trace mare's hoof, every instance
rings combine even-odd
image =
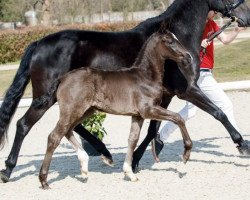
[[[114,167],[114,165],[112,157],[107,157],[103,155],[101,155],[101,158],[104,163],[109,166]]]
[[[5,183],[9,182],[9,177],[5,174],[5,170],[1,170],[0,173],[0,183]]]
[[[106,149],[104,149],[101,153],[101,155],[105,156],[105,157],[113,162],[113,159],[111,153]]]
[[[246,155],[249,156],[250,154],[250,142],[245,140],[246,141],[244,141],[238,146],[237,147],[239,151],[242,155]]]
[[[139,171],[139,161],[138,161],[134,159],[133,158],[132,165],[132,169],[133,173],[138,173]]]

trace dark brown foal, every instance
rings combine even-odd
[[[57,99],[60,110],[60,118],[55,128],[49,136],[47,150],[40,172],[39,176],[43,189],[49,188],[47,181],[48,170],[52,157],[54,151],[64,136],[69,137],[74,127],[81,122],[84,118],[95,110],[101,110],[108,113],[122,115],[128,115],[132,116],[132,123],[128,143],[128,149],[125,161],[123,167],[124,173],[133,181],[138,180],[131,168],[132,156],[138,140],[141,127],[144,119],[165,120],[169,120],[175,123],[180,127],[183,138],[185,149],[183,157],[185,162],[189,159],[192,146],[192,142],[189,136],[183,119],[176,113],[166,110],[160,106],[164,90],[163,85],[164,65],[165,59],[170,59],[174,60],[178,63],[187,67],[191,64],[192,58],[172,33],[168,32],[164,34],[156,33],[151,36],[144,45],[139,54],[134,64],[131,68],[117,71],[105,71],[96,69],[84,68],[73,71],[62,77],[55,85],[59,85],[58,89],[54,86],[47,97],[52,95],[57,90]],[[86,174],[88,173],[87,163],[82,168],[82,172]],[[41,98],[46,103],[46,96]]]

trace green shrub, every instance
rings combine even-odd
[[[106,113],[96,111],[91,117],[90,117],[86,119],[82,122],[83,126],[91,133],[99,139],[102,140],[105,134],[107,134],[105,128],[103,126],[103,121],[104,121],[106,117]]]

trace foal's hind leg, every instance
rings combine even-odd
[[[85,178],[88,172],[88,163],[89,157],[87,153],[83,150],[82,146],[77,140],[74,136],[73,132],[71,131],[66,134],[66,137],[72,145],[77,154],[79,160],[81,165],[81,173],[84,178]]]
[[[133,116],[132,119],[131,128],[129,137],[128,142],[128,149],[123,167],[123,172],[124,170],[125,175],[129,177],[131,181],[136,181],[138,180],[134,173],[133,174],[132,167],[132,159],[133,153],[138,141],[140,133],[141,128],[144,120],[140,117],[137,117]]]
[[[69,124],[60,118],[55,128],[50,134],[48,137],[48,140],[46,153],[44,158],[43,163],[41,167],[39,175],[39,179],[41,183],[43,189],[48,189],[50,188],[47,181],[47,177],[49,168],[51,162],[52,156],[55,150],[58,146],[59,145],[61,140],[70,130]],[[68,125],[65,125],[66,124]]]
[[[113,161],[112,157],[110,153],[107,149],[104,143],[97,138],[87,130],[80,124],[78,124],[74,129],[78,134],[89,142],[97,151],[101,153],[101,158],[104,163],[112,167],[113,167]],[[83,118],[87,118],[92,115],[95,111],[96,110],[90,109],[86,112],[85,111]]]
[[[108,150],[103,142],[97,138],[87,130],[80,124],[78,124],[74,129],[74,131],[80,135],[83,138],[91,144],[97,151],[97,152],[101,153],[101,158],[104,163],[110,166],[113,166],[113,160],[112,156]]]
[[[0,181],[4,182],[8,182],[11,174],[13,170],[17,163],[18,156],[21,148],[21,146],[25,137],[33,126],[53,104],[54,102],[55,101],[51,101],[47,106],[40,109],[36,109],[31,105],[27,112],[25,114],[22,118],[18,120],[16,128],[16,133],[13,145],[11,149],[11,151],[6,161],[5,162],[6,166],[6,170],[1,170],[0,175]]]
[[[48,138],[48,141],[47,148],[44,160],[40,170],[39,177],[43,189],[49,189],[49,186],[47,182],[47,176],[53,153],[59,144],[62,138],[71,132],[72,132],[73,127],[81,121],[82,117],[89,107],[84,108],[79,105],[75,105],[73,101],[70,105],[62,99],[62,100],[57,103],[59,103],[60,111],[60,118],[55,128],[51,133]],[[75,109],[78,108],[78,110]]]

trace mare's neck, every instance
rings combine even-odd
[[[205,23],[209,9],[208,4],[206,0],[175,0],[167,9],[167,10],[160,15],[156,17],[151,18],[141,23],[132,30],[141,32],[144,36],[144,37],[148,38],[152,34],[160,28],[167,29],[174,33],[181,42],[188,50],[193,51],[194,46],[199,52],[203,31],[205,27]]]
[[[204,29],[205,27],[207,17],[209,10],[216,10],[223,13],[225,11],[225,7],[221,0],[175,0],[173,4],[167,9],[166,14],[167,17],[164,20],[167,29],[174,33],[180,41],[186,48],[186,49],[192,53],[196,53],[198,54],[200,50],[200,46]]]
[[[208,12],[209,12],[209,8],[208,5],[205,0],[190,0],[186,1],[182,0],[176,0],[174,3],[172,9],[171,7],[172,14],[171,19],[173,20],[168,20],[165,22],[169,28],[170,31],[173,32],[180,41],[187,49],[187,50],[192,52],[199,53],[202,36],[204,30]],[[178,2],[180,2],[178,6],[177,5]]]

